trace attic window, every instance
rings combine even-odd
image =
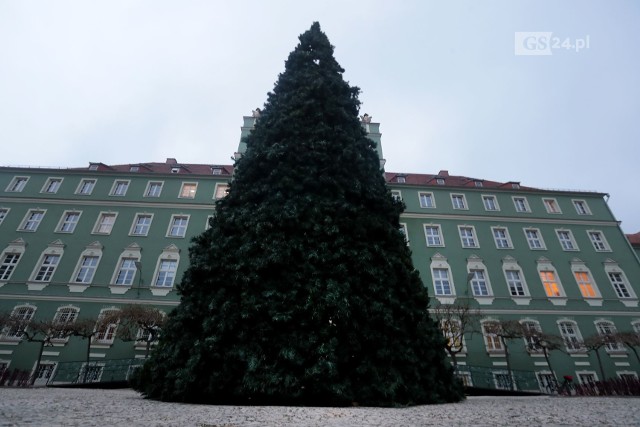
[[[98,170],[98,164],[90,164],[89,169],[93,171]]]
[[[512,183],[512,188],[515,189],[519,189],[520,187],[521,186],[517,183]]]
[[[137,172],[139,171],[139,167],[137,166],[131,166],[130,168],[130,172]]]
[[[477,180],[474,182],[475,186],[476,187],[483,187],[483,182],[478,180]]]
[[[212,174],[215,175],[221,175],[222,173],[222,169],[220,168],[212,168]]]
[[[443,178],[437,178],[436,181],[438,185],[444,185],[445,183],[445,179]]]
[[[399,183],[406,183],[406,177],[404,176],[397,176],[396,178],[396,182]]]
[[[171,173],[179,173],[180,169],[179,167],[174,167],[171,169]]]

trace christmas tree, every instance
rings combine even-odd
[[[181,304],[173,311],[156,350],[140,372],[135,387],[147,397],[163,400],[224,404],[351,405],[389,406],[458,401],[462,398],[461,388],[445,360],[444,339],[428,313],[428,294],[413,266],[398,220],[404,206],[393,198],[385,183],[374,143],[367,138],[359,119],[358,87],[351,87],[342,77],[343,70],[333,56],[333,47],[316,22],[300,38],[246,142],[246,153],[238,160],[228,195],[217,203],[210,229],[195,239],[190,250],[190,265],[180,284]]]

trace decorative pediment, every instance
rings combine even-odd
[[[470,263],[474,262],[477,263],[482,263],[483,261],[484,260],[480,257],[474,254],[472,255],[471,255],[467,258],[467,262]]]
[[[48,247],[63,248],[66,246],[60,239],[57,239],[49,244]]]
[[[551,261],[547,258],[543,256],[539,258],[538,257],[537,263],[541,264],[542,263],[547,264],[551,264]]]
[[[432,261],[442,261],[446,262],[447,260],[447,258],[441,254],[439,253],[435,253],[431,258]]]
[[[87,251],[88,250],[102,250],[104,246],[98,241],[95,241],[86,246]]]
[[[505,264],[518,264],[517,260],[513,257],[509,255],[506,256],[502,258],[502,263]]]
[[[180,249],[174,244],[170,244],[163,249],[163,252],[180,253]]]

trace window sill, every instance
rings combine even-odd
[[[165,296],[174,289],[172,288],[174,287],[152,287],[148,288],[151,290],[152,295],[157,296]]]
[[[69,292],[78,293],[84,292],[89,286],[88,284],[68,284]]]
[[[627,307],[638,307],[638,299],[621,299],[621,302]]]
[[[590,306],[599,307],[603,305],[603,299],[601,298],[584,298],[585,302]]]
[[[44,283],[40,282],[27,282],[27,289],[31,291],[40,291],[47,287],[49,283],[48,282]]]
[[[511,298],[516,304],[517,305],[529,305],[531,300],[531,297],[529,296],[511,296]]]
[[[112,294],[123,294],[127,292],[127,291],[131,289],[131,285],[110,285],[109,288]]]
[[[550,302],[554,305],[559,306],[565,306],[569,298],[565,297],[555,296],[557,297],[547,297]]]
[[[494,296],[474,296],[479,305],[491,305],[495,299]]]

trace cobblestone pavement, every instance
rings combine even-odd
[[[382,426],[555,426],[578,425],[640,426],[640,398],[512,397],[471,397],[459,404],[419,406],[399,409],[358,407],[354,408],[260,407],[218,406],[166,403],[143,399],[133,390],[52,389],[42,388],[34,389],[0,388],[0,426],[196,426],[200,427],[289,426],[303,427],[320,426],[339,427]]]

